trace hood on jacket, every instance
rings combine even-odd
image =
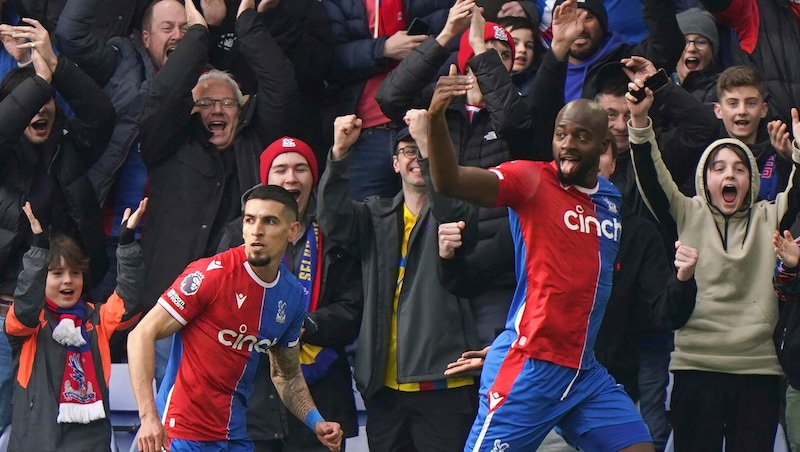
[[[602,62],[613,52],[626,43],[621,35],[613,32],[607,32],[604,37],[604,41],[598,49],[597,52],[588,59],[577,64],[568,63],[565,87],[565,102],[569,102],[576,99],[581,98],[586,77],[591,70],[597,63]]]
[[[747,157],[750,173],[750,187],[741,210],[742,212],[749,209],[756,203],[760,185],[760,172],[755,158],[752,152],[748,146],[740,140],[732,138],[723,138],[715,141],[706,147],[700,158],[696,168],[695,183],[696,193],[705,197],[708,204],[711,205],[711,200],[706,189],[706,173],[709,156],[716,150],[722,147],[728,147],[735,148],[744,153]]]

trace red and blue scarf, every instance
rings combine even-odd
[[[46,307],[55,316],[58,323],[53,330],[52,338],[58,343],[66,347],[67,351],[65,365],[59,393],[59,409],[57,423],[72,423],[87,424],[96,420],[105,418],[106,414],[95,369],[89,338],[86,329],[86,319],[90,309],[83,300],[79,300],[76,304],[69,308],[60,307],[46,297]]]

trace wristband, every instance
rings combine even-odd
[[[314,407],[306,416],[304,422],[311,430],[315,430],[315,427],[318,422],[325,422],[325,419],[321,415],[319,411]]]
[[[121,245],[127,245],[134,242],[135,238],[135,230],[131,229],[127,227],[128,220],[127,219],[121,223],[119,231],[118,244]]]
[[[45,249],[49,249],[50,244],[47,235],[43,232],[38,234],[34,234],[32,240],[32,245],[39,248]]]

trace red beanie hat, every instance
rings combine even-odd
[[[496,23],[486,21],[484,31],[484,41],[497,40],[506,42],[510,47],[512,59],[515,57],[515,47],[513,39],[508,31]],[[469,29],[461,35],[457,61],[458,67],[462,74],[466,74],[467,62],[474,56],[474,52],[469,43]]]
[[[292,152],[296,152],[302,155],[306,159],[311,171],[314,185],[318,182],[319,177],[317,159],[309,145],[301,140],[296,138],[286,136],[275,141],[266,148],[262,153],[260,157],[260,175],[262,184],[268,185],[268,175],[275,158],[281,154]]]

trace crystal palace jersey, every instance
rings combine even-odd
[[[510,207],[509,217],[515,244],[515,262],[518,282],[506,326],[518,334],[514,346],[521,349],[526,356],[576,369],[589,367],[594,361],[594,343],[611,289],[613,267],[622,230],[620,212],[621,198],[617,189],[604,178],[598,178],[598,185],[591,189],[575,186],[562,186],[558,180],[555,163],[513,161],[491,169],[499,178],[498,206]]]
[[[289,347],[297,345],[304,316],[303,289],[295,278],[282,263],[276,280],[268,284],[259,279],[245,259],[244,247],[240,246],[212,257],[198,260],[188,266],[184,272],[157,302],[184,326],[175,337],[167,371],[159,392],[157,404],[169,437],[197,441],[237,440],[246,438],[246,401],[252,389],[254,376],[260,359],[268,359],[265,354],[271,346]]]

